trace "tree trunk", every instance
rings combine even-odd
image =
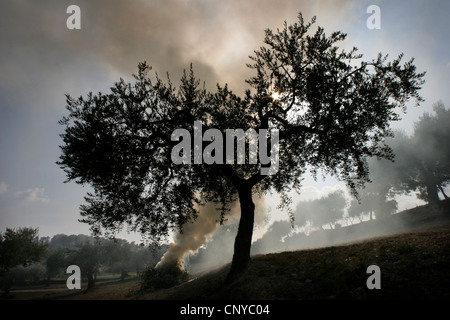
[[[4,274],[3,291],[3,296],[6,297],[10,294],[10,291],[12,287],[13,283],[13,279],[10,273],[8,271],[5,276]]]
[[[93,273],[89,272],[87,275],[88,283],[88,289],[92,288],[93,287],[95,282],[94,278]]]
[[[255,206],[252,199],[252,187],[245,186],[238,189],[241,211],[241,215],[237,235],[235,239],[234,252],[230,271],[227,278],[227,282],[246,269],[250,261],[250,254],[252,235],[253,234],[254,220]]]
[[[439,203],[438,190],[436,184],[433,182],[428,182],[426,185],[427,191],[427,195],[429,204],[434,205]]]
[[[128,275],[128,274],[125,269],[121,269],[121,281],[124,281],[125,279]]]
[[[446,200],[447,198],[448,200],[448,197],[444,191],[445,190],[441,187],[443,186],[440,186],[438,187],[441,192]]]

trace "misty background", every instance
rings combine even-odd
[[[378,52],[389,53],[392,58],[404,51],[406,60],[414,56],[417,68],[427,72],[421,94],[425,101],[419,108],[411,106],[400,122],[392,124],[401,137],[413,137],[415,124],[425,112],[436,116],[433,106],[439,101],[442,106],[450,107],[450,45],[447,40],[450,24],[447,18],[450,7],[449,1],[317,1],[301,0],[271,1],[267,0],[233,1],[162,1],[59,1],[3,0],[0,4],[0,230],[22,226],[38,228],[40,236],[52,237],[57,234],[90,234],[89,226],[78,222],[80,205],[88,188],[72,183],[64,184],[65,176],[55,163],[59,159],[62,129],[57,123],[65,113],[65,93],[75,97],[91,92],[106,91],[121,77],[127,80],[136,72],[138,62],[147,61],[163,78],[167,71],[175,84],[192,61],[196,76],[204,81],[207,89],[214,90],[217,83],[228,83],[230,89],[239,94],[247,88],[245,81],[250,75],[248,55],[261,46],[265,29],[282,27],[284,21],[293,22],[301,10],[306,20],[317,14],[317,24],[324,27],[327,34],[339,29],[349,35],[344,43],[350,47],[357,46],[366,59],[376,58]],[[305,237],[320,229],[334,229],[387,215],[425,203],[419,189],[412,193],[392,181],[399,169],[373,160],[370,174],[375,183],[361,192],[361,204],[355,203],[343,184],[328,177],[315,181],[306,174],[301,194],[293,193],[292,209],[295,219],[291,224],[288,214],[277,209],[278,196],[269,194],[257,204],[257,218],[253,248],[254,253],[293,249],[295,243],[305,243]],[[186,264],[198,266],[197,272],[207,267],[208,255],[212,255],[215,263],[231,259],[236,227],[233,213],[221,227],[208,215],[214,208],[202,208],[199,223],[193,226],[192,234],[201,235],[193,245],[181,248],[181,252],[198,252],[185,257]],[[81,30],[68,30],[66,9],[71,3],[81,7]],[[381,8],[381,30],[370,30],[366,27],[367,7],[374,4]],[[141,236],[124,230],[118,237],[132,241],[139,241]],[[405,150],[402,165],[412,167],[406,160],[414,159]],[[178,249],[178,234],[174,234],[172,248]],[[220,257],[214,256],[214,247],[220,247],[223,253]],[[447,144],[436,149],[447,150]],[[424,154],[431,154],[433,150],[424,150]],[[449,194],[449,189],[444,187],[444,193]]]

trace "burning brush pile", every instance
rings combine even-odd
[[[170,265],[166,265],[162,268],[158,268],[148,267],[144,271],[140,273],[141,290],[148,290],[152,291],[161,289],[168,288],[178,285],[189,280],[189,275],[183,268],[178,265],[174,263]]]
[[[211,203],[199,209],[199,215],[194,223],[188,223],[183,226],[183,232],[176,233],[174,239],[174,243],[171,243],[169,248],[160,261],[154,268],[150,267],[141,273],[141,290],[155,290],[172,287],[182,283],[189,279],[189,274],[185,269],[183,263],[183,259],[186,255],[199,249],[215,231],[218,218],[219,218],[217,209],[215,205]]]
[[[189,222],[184,225],[181,233],[181,230],[174,235],[174,242],[170,244],[169,248],[155,267],[148,267],[140,274],[142,290],[156,290],[175,286],[187,281],[190,277],[185,267],[185,258],[197,253],[199,248],[206,244],[210,241],[216,230],[220,216],[217,204],[213,203],[207,203],[206,205],[199,207],[199,214],[195,222]],[[256,223],[262,223],[267,216],[267,209],[264,197],[255,197],[256,215]],[[240,206],[238,201],[231,206],[231,210],[227,215],[227,224],[237,224],[240,213]],[[228,250],[221,248],[220,252],[214,252],[211,256],[212,261],[217,260]],[[233,242],[226,244],[232,247]],[[207,261],[203,261],[207,264],[214,264]]]

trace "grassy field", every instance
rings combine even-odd
[[[339,245],[313,249],[254,256],[251,264],[247,271],[228,284],[225,280],[229,266],[225,266],[172,288],[150,292],[140,291],[140,284],[136,275],[122,281],[116,276],[99,277],[95,287],[86,292],[84,287],[80,290],[67,290],[63,281],[46,286],[15,288],[11,292],[9,299],[81,299],[86,300],[105,299],[110,300],[175,299],[179,300],[192,299],[236,299],[293,300],[302,299],[313,300],[334,299],[363,300],[380,299],[426,299],[433,300],[450,299],[450,221],[447,206],[442,214],[430,213],[426,206],[419,210],[415,209],[411,224],[411,230],[390,235]],[[366,283],[368,276],[367,267],[371,265],[377,265],[381,271],[381,289],[368,290]]]

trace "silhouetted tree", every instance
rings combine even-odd
[[[2,278],[4,294],[8,294],[12,285],[12,279],[9,275],[10,270],[14,267],[21,265],[26,267],[34,262],[38,262],[42,259],[46,252],[48,244],[38,238],[38,229],[28,228],[23,228],[13,229],[7,228],[3,235],[0,232],[0,277]]]
[[[359,199],[353,199],[350,203],[348,214],[351,219],[358,218],[362,221],[364,215],[368,214],[370,220],[374,219],[374,213],[376,218],[384,217],[394,213],[397,209],[397,201],[393,197],[399,192],[396,187],[399,183],[398,176],[399,176],[396,162],[400,163],[405,160],[401,156],[395,155],[395,162],[384,159],[370,158],[368,160],[370,184],[369,182],[362,188],[358,190]],[[391,138],[387,140],[388,145],[392,148],[397,145],[395,138]]]
[[[397,178],[396,189],[404,192],[417,191],[417,197],[431,204],[437,204],[439,201],[439,192],[441,192],[444,198],[447,198],[444,189],[450,181],[450,151],[447,146],[450,139],[450,110],[445,109],[441,101],[433,105],[434,114],[424,113],[414,125],[413,135],[409,136],[401,132],[396,132],[395,137],[390,144],[396,155],[395,168],[397,172],[393,177]]]
[[[121,276],[121,280],[124,280],[127,275],[128,277],[128,272],[131,266],[131,250],[130,246],[128,242],[124,240],[114,239],[110,239],[109,241],[105,241],[101,243],[101,249],[102,261],[105,265],[109,266],[110,270],[114,272],[119,272]]]
[[[442,192],[443,197],[448,198],[443,189],[450,181],[450,150],[447,146],[450,139],[450,110],[446,109],[441,101],[433,105],[434,115],[429,113],[424,113],[420,120],[415,124],[414,129],[413,142],[415,150],[415,154],[418,159],[417,164],[417,179],[420,179],[419,188],[419,196],[430,203],[435,203],[439,200],[438,193]]]
[[[68,266],[67,259],[69,252],[69,248],[60,248],[56,249],[50,250],[46,259],[45,263],[47,274],[47,280],[50,280],[50,278],[60,274],[63,274]]]
[[[71,251],[67,258],[69,263],[68,265],[79,265],[82,275],[86,277],[87,281],[87,291],[95,285],[95,279],[102,261],[101,260],[101,254],[100,247],[98,244],[86,242],[84,244],[78,245],[76,249]]]
[[[348,212],[350,218],[358,217],[362,221],[364,214],[368,214],[371,221],[376,217],[377,218],[384,217],[394,213],[397,209],[397,201],[393,199],[387,199],[387,191],[386,193],[378,189],[374,189],[374,185],[371,185],[360,191],[360,200],[352,200],[349,207]]]
[[[166,84],[158,76],[154,81],[147,76],[148,64],[141,63],[133,84],[120,80],[107,94],[97,93],[75,99],[67,95],[68,115],[60,121],[64,126],[62,154],[58,163],[65,171],[68,179],[83,184],[90,184],[95,190],[86,197],[86,203],[80,207],[83,220],[91,225],[94,232],[120,229],[126,222],[156,242],[161,240],[170,230],[196,218],[197,213],[192,203],[218,201],[222,203],[222,218],[236,198],[240,201],[241,216],[235,242],[230,277],[244,269],[250,261],[250,251],[254,222],[254,204],[251,195],[273,190],[281,194],[286,209],[288,202],[287,191],[298,189],[308,164],[314,176],[320,170],[346,182],[352,191],[367,180],[366,156],[393,157],[390,150],[382,141],[391,134],[389,123],[400,118],[396,111],[404,108],[409,98],[421,101],[418,91],[423,83],[423,73],[417,73],[412,59],[401,66],[402,55],[390,62],[381,53],[374,61],[363,61],[355,47],[349,53],[337,47],[347,36],[340,31],[326,36],[322,27],[312,32],[315,17],[307,24],[300,13],[298,21],[275,32],[266,30],[265,43],[251,58],[252,63],[248,65],[256,74],[246,81],[251,87],[243,97],[238,97],[225,86],[218,86],[215,93],[208,92],[194,76],[193,72],[185,73],[177,90],[169,80]],[[271,143],[266,147],[272,153],[279,151],[279,166],[275,174],[264,174],[265,165],[250,163],[248,153],[246,164],[228,164],[223,153],[211,146],[220,136],[217,131],[207,139],[212,144],[188,154],[183,152],[184,164],[174,164],[171,158],[172,149],[181,142],[172,140],[172,133],[179,127],[195,133],[195,121],[201,122],[203,130],[214,128],[223,134],[226,129],[253,129],[270,140],[279,129],[279,150]],[[197,155],[203,151],[217,158],[214,164],[199,164]]]

